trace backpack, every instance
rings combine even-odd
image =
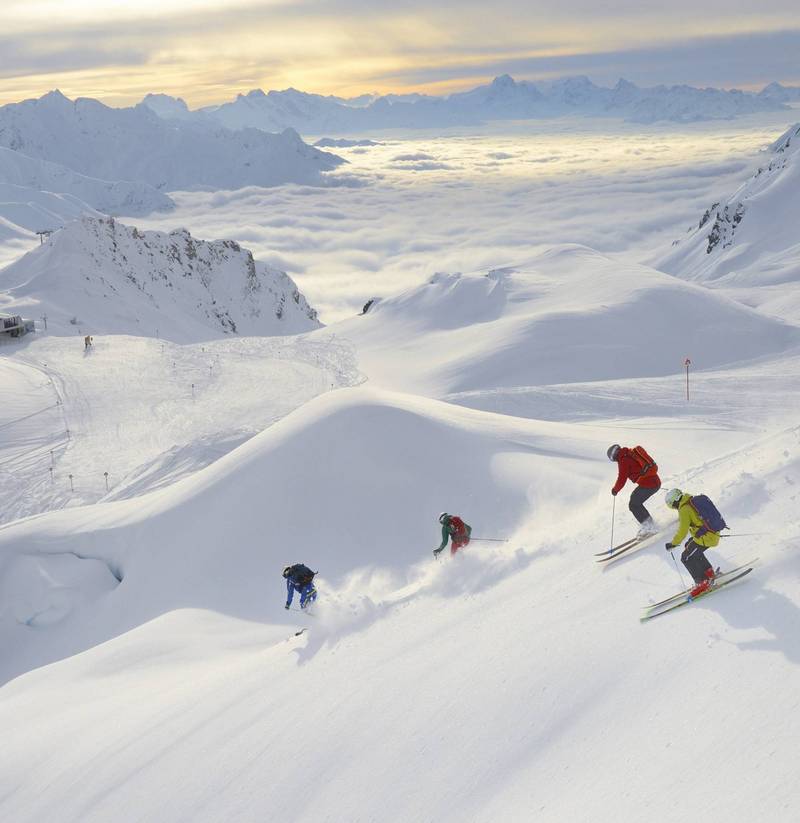
[[[455,515],[451,515],[450,518],[448,531],[450,532],[451,536],[461,536],[466,535],[467,531],[466,525],[462,519]]]
[[[640,470],[637,476],[632,480],[637,481],[647,476],[654,475],[658,472],[658,465],[641,445],[638,445],[629,450],[631,456],[639,466]]]
[[[303,564],[293,565],[290,576],[295,585],[301,588],[311,583],[316,573]]]
[[[693,495],[688,502],[691,507],[702,521],[705,530],[703,533],[710,531],[718,534],[721,530],[729,528],[721,514],[711,500],[705,495]]]

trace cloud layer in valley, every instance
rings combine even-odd
[[[169,215],[136,221],[140,225],[165,229],[185,224],[199,238],[234,238],[253,251],[258,258],[288,271],[326,323],[354,313],[371,297],[387,295],[419,283],[437,271],[479,271],[523,261],[538,249],[560,243],[577,243],[641,260],[657,247],[671,244],[720,193],[729,192],[748,176],[760,158],[758,152],[787,127],[785,113],[722,124],[648,130],[626,125],[563,120],[544,126],[520,126],[515,134],[484,129],[482,134],[400,138],[375,135],[383,145],[339,150],[351,163],[332,175],[329,188],[290,186],[273,189],[249,188],[234,192],[173,194],[179,210]]]

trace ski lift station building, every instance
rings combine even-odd
[[[33,320],[25,320],[19,315],[0,315],[0,333],[5,337],[19,337],[29,332],[35,331],[35,324]]]

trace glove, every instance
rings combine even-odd
[[[675,548],[675,545],[669,542],[665,544],[665,549],[668,551],[670,551]]]
[[[286,610],[290,609],[290,608],[289,604],[286,604],[285,607]]]
[[[444,550],[440,548],[437,549],[433,550],[433,553],[434,557],[438,558],[439,554]]]
[[[689,538],[684,545],[684,547],[688,549],[690,546],[691,541],[692,543],[693,538]]]
[[[612,496],[617,496],[618,492],[612,489],[611,492]]]

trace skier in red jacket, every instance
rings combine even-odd
[[[629,448],[614,444],[607,451],[608,460],[618,463],[618,478],[610,493],[615,496],[620,492],[629,479],[637,485],[630,497],[629,508],[640,525],[637,537],[644,537],[654,534],[659,530],[643,503],[661,488],[657,464],[641,446]]]
[[[432,550],[435,558],[443,551],[447,544],[448,540],[452,540],[451,547],[451,555],[453,555],[461,548],[469,544],[472,528],[462,520],[459,516],[449,514],[444,512],[439,515],[439,522],[442,526],[442,540],[439,548]]]

